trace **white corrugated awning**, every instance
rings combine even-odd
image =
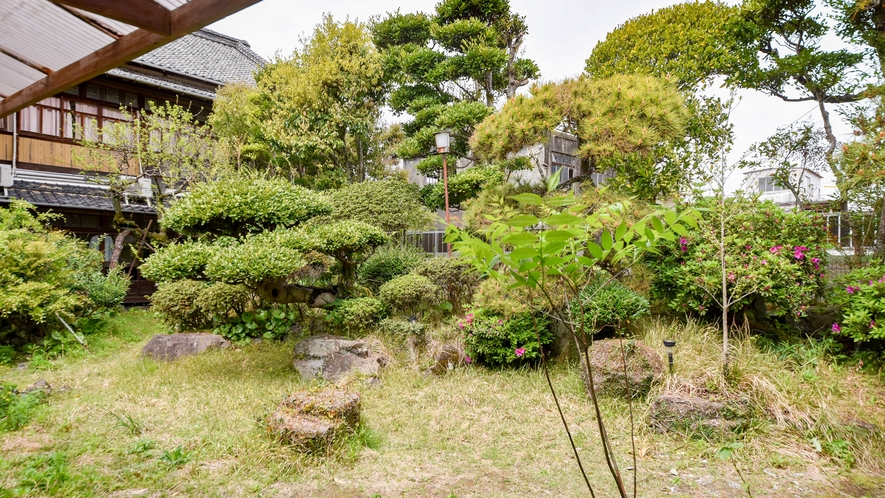
[[[260,1],[253,0],[0,0],[0,118],[108,71],[158,47]]]

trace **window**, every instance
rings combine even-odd
[[[766,176],[759,178],[759,190],[761,193],[768,192],[774,192],[787,190],[785,188],[779,185],[773,177],[769,176]]]
[[[134,109],[138,108],[139,95],[90,83],[66,89],[59,97],[47,98],[30,107],[20,111],[20,131],[70,139],[111,140],[110,136],[98,136],[101,129],[123,121],[123,114],[120,110],[121,104]],[[108,105],[87,101],[79,97],[83,97],[107,103]]]

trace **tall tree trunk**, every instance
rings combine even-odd
[[[118,233],[115,239],[112,254],[109,263],[109,270],[113,270],[118,266],[120,257],[123,249],[123,245],[125,238],[129,235],[131,231],[129,229],[125,229]]]
[[[876,255],[885,262],[885,197],[881,200],[882,204],[877,232],[876,243]]]
[[[722,334],[723,338],[722,365],[723,377],[727,377],[729,368],[729,342],[728,323],[727,316],[729,307],[727,287],[727,275],[725,245],[725,191],[720,192],[720,231],[719,250],[721,270],[722,296],[721,306],[722,308]],[[722,187],[724,190],[724,177]]]

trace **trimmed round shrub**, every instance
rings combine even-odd
[[[554,338],[549,326],[549,321],[543,313],[524,312],[507,316],[484,309],[477,309],[473,313],[469,313],[461,320],[457,324],[464,334],[465,349],[470,361],[474,361],[494,367],[515,367],[537,363],[541,358],[535,327],[537,326],[542,345],[546,347],[552,343]]]
[[[600,283],[586,287],[579,295],[571,307],[573,319],[577,321],[582,318],[586,333],[596,333],[600,327],[607,326],[618,327],[623,324],[649,314],[650,305],[648,300],[620,282],[613,280],[606,284]]]
[[[211,324],[211,316],[197,305],[197,300],[206,287],[206,283],[190,280],[180,280],[160,283],[157,289],[150,298],[153,310],[157,313],[160,321],[177,332],[188,330],[200,330],[209,328]]]
[[[365,333],[374,327],[381,319],[387,315],[387,308],[381,300],[371,297],[363,297],[354,299],[340,300],[335,302],[332,309],[327,316],[327,321],[331,322],[336,328],[350,334]]]
[[[429,256],[419,247],[403,244],[388,244],[378,248],[358,269],[358,281],[360,285],[367,287],[377,292],[381,286],[396,277],[407,274],[427,260]]]
[[[432,306],[439,304],[441,297],[441,289],[426,277],[414,274],[409,274],[394,278],[380,287],[380,299],[396,311],[407,314],[417,315],[422,313]]]
[[[201,310],[222,321],[230,317],[239,315],[256,305],[254,294],[243,284],[228,284],[221,282],[215,282],[203,288],[195,300],[195,305]]]
[[[460,313],[464,306],[471,302],[474,291],[481,278],[470,263],[464,259],[439,257],[427,259],[415,268],[414,273],[426,277],[442,289],[444,300],[452,304],[454,313]]]

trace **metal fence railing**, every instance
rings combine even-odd
[[[416,246],[423,249],[426,252],[435,256],[445,256],[447,253],[447,245],[444,239],[445,230],[434,230],[430,231],[412,232],[414,231],[406,232],[403,241],[407,244]]]

